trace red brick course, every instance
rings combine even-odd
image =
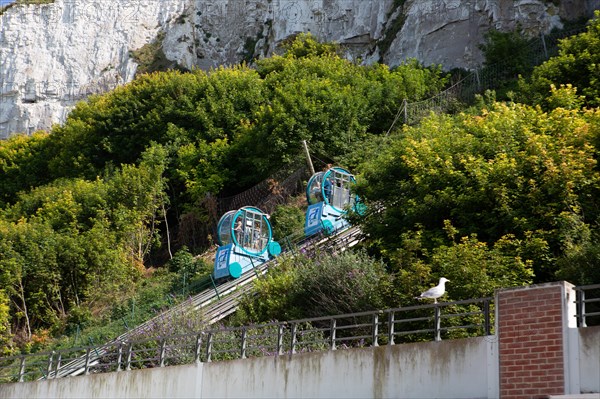
[[[499,291],[497,303],[500,371],[500,395],[502,399],[525,398],[544,398],[550,395],[564,394],[564,389],[563,322],[563,291],[561,285],[549,285],[530,288]]]

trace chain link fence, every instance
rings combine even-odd
[[[306,161],[303,156],[298,156],[297,161],[291,166],[282,168],[271,176],[245,191],[230,197],[222,197],[218,198],[218,212],[221,216],[228,211],[239,209],[245,206],[254,206],[269,214],[273,212],[276,206],[285,203],[289,197],[299,195],[305,188],[305,183],[310,177],[310,173]]]
[[[498,64],[486,65],[474,70],[445,90],[428,99],[411,103],[404,101],[400,108],[399,114],[404,124],[413,125],[431,113],[452,112],[459,104],[472,102],[476,95],[490,89],[494,89],[509,79],[516,79],[518,76],[507,76],[507,72],[516,68],[509,62]],[[550,58],[558,54],[558,47],[561,39],[578,34],[586,30],[585,26],[570,30],[544,35],[531,39],[528,45],[523,50],[523,55],[529,68],[539,65]],[[523,73],[526,71],[521,69],[518,73]]]

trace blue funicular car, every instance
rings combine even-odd
[[[340,167],[333,167],[325,171],[317,172],[310,179],[307,185],[306,193],[308,205],[305,222],[305,235],[310,236],[320,232],[328,235],[344,229],[350,224],[344,217],[350,209],[356,210],[359,204],[358,197],[351,192],[351,186],[356,182],[354,176],[348,171]]]
[[[268,215],[254,207],[244,207],[238,210],[229,211],[222,216],[217,227],[217,238],[219,245],[215,258],[213,276],[214,280],[222,280],[239,278],[243,274],[259,264],[263,263],[281,254],[281,246],[272,238],[272,231]]]

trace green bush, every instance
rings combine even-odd
[[[300,254],[296,257],[283,259],[278,267],[256,282],[254,294],[245,298],[240,305],[242,311],[238,319],[239,322],[267,322],[273,320],[287,320],[348,313],[386,308],[392,285],[391,275],[387,274],[382,263],[369,257],[363,252],[346,251],[336,256],[321,253],[312,258]]]
[[[585,106],[596,107],[600,105],[600,11],[595,11],[595,17],[589,23],[585,32],[562,40],[559,45],[559,54],[534,69],[530,79],[520,81],[520,88],[517,99],[525,103],[542,105],[546,109],[550,109],[554,105],[547,101],[551,93],[551,87],[560,88],[569,85],[575,88],[583,97]]]
[[[594,147],[600,127],[596,110],[579,111],[558,108],[547,114],[538,108],[515,104],[495,103],[478,116],[460,115],[456,117],[434,116],[424,120],[420,126],[407,128],[381,149],[380,155],[363,165],[357,187],[358,193],[372,212],[364,220],[363,229],[378,246],[380,252],[389,257],[404,246],[405,234],[418,230],[421,237],[422,252],[431,253],[435,248],[449,244],[444,221],[449,221],[461,238],[477,234],[477,239],[492,247],[500,240],[510,235],[519,243],[521,253],[514,253],[524,261],[532,261],[535,272],[535,281],[554,281],[557,269],[556,260],[566,254],[566,243],[579,240],[579,233],[573,220],[579,220],[590,227],[599,221],[596,201],[599,177],[596,167],[596,151]]]
[[[299,235],[304,236],[304,230],[305,214],[304,210],[293,205],[277,205],[275,210],[271,215],[270,219],[273,229],[273,235],[276,240],[282,240],[287,237],[291,237],[292,240]]]
[[[516,79],[519,74],[527,74],[532,68],[527,48],[528,42],[520,32],[516,31],[506,32],[502,32],[495,30],[491,30],[485,34],[485,43],[479,46],[485,56],[485,66],[494,66],[500,69],[501,79]]]

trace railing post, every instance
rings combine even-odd
[[[21,357],[20,367],[19,376],[18,382],[24,382],[25,368],[25,357],[23,354]]]
[[[86,351],[85,364],[84,373],[85,375],[89,375],[90,356],[90,353],[92,348],[90,347],[88,347]]]
[[[408,104],[406,97],[404,100],[403,98],[403,104],[404,124],[408,124],[408,114],[407,110]]]
[[[545,59],[549,58],[548,57],[548,52],[547,48],[544,34],[540,34],[541,41],[543,46]]]
[[[587,327],[586,323],[585,308],[585,291],[582,289],[577,289],[576,301],[577,309],[578,327]]]
[[[250,258],[250,262],[251,262],[252,269],[257,279],[258,278],[260,277],[260,276],[256,269],[256,268],[252,259],[253,258]]]
[[[53,360],[53,357],[55,353],[56,352],[52,351],[49,356],[48,360],[47,369],[47,378],[49,379],[51,376]]]
[[[201,334],[199,334],[196,336],[195,347],[195,355],[194,353],[195,362],[200,362],[200,358],[201,340]]]
[[[435,336],[434,338],[436,342],[442,341],[441,340],[441,335],[440,328],[441,320],[440,313],[441,313],[439,305],[436,304],[434,310],[434,314],[435,332]]]
[[[213,333],[209,331],[207,339],[206,358],[206,362],[211,362],[212,343],[213,341]]]
[[[282,355],[283,351],[283,340],[284,330],[284,326],[283,324],[279,324],[278,326],[278,330],[276,348],[277,355]]]
[[[117,361],[117,372],[121,371],[122,356],[123,352],[122,347],[123,347],[123,343],[121,340],[118,345],[117,354],[118,354]]]
[[[54,379],[59,377],[59,372],[61,365],[62,357],[62,353],[59,352],[58,354],[58,358],[56,362],[55,369]]]
[[[295,354],[296,352],[295,347],[296,349],[297,337],[297,323],[292,323],[291,328],[291,354]]]
[[[395,312],[391,310],[388,314],[388,344],[390,345],[394,345],[394,336]]]
[[[485,335],[487,336],[491,335],[491,322],[490,317],[491,319],[490,308],[490,301],[491,300],[488,299],[484,300],[484,323]]]
[[[285,241],[286,241],[288,246],[288,250],[289,250],[295,255],[296,253],[295,248],[291,243],[289,236],[286,236]]]
[[[211,273],[210,275],[210,279],[213,287],[217,296],[217,299],[220,300],[220,297],[217,287],[214,280]]]
[[[372,338],[373,344],[371,345],[376,347],[379,346],[378,343],[378,333],[379,319],[379,315],[380,314],[376,313],[373,315],[372,334]]]
[[[337,320],[332,318],[330,322],[330,337],[329,342],[330,340],[330,350],[335,350],[336,348],[336,325],[337,325],[336,321]]]
[[[133,343],[131,342],[128,343],[127,353],[127,357],[125,370],[129,371],[131,368],[132,353]]]
[[[243,329],[242,327],[241,340],[241,348],[240,355],[241,359],[245,359],[246,358],[246,354],[247,340],[246,342],[247,331],[245,327]]]
[[[159,362],[159,366],[162,367],[164,367],[165,356],[166,346],[166,338],[162,338],[160,342]]]

